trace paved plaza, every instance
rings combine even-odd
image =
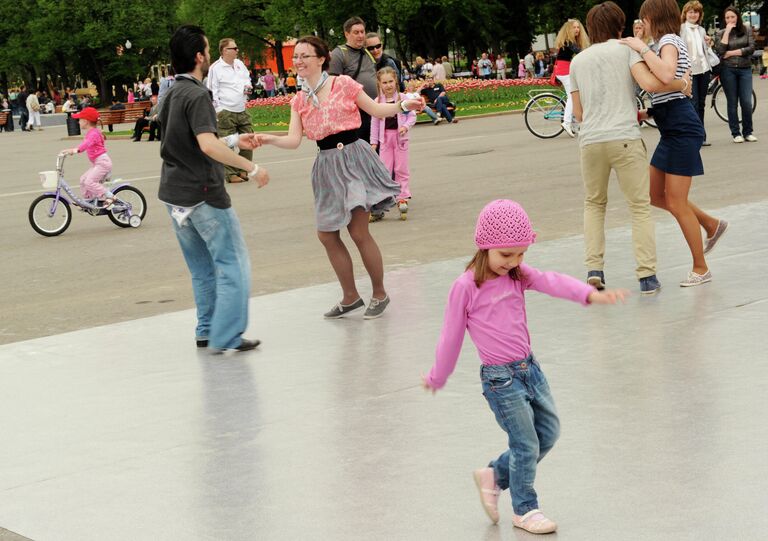
[[[52,168],[56,150],[74,145],[59,127],[32,134],[0,134],[0,248],[4,254],[0,282],[0,540],[419,540],[527,540],[535,537],[512,528],[508,493],[500,497],[501,523],[492,527],[480,506],[470,472],[502,451],[506,442],[480,392],[478,358],[468,338],[453,378],[435,397],[419,388],[419,375],[431,367],[448,289],[473,252],[474,220],[485,202],[502,196],[522,201],[539,236],[526,257],[530,264],[583,277],[582,191],[575,140],[534,140],[518,115],[463,121],[455,126],[417,127],[412,141],[413,205],[407,223],[392,217],[371,226],[384,252],[387,286],[393,301],[383,319],[325,321],[319,315],[338,300],[339,290],[314,231],[308,173],[315,151],[306,141],[297,153],[265,148],[254,156],[272,172],[273,182],[261,191],[248,184],[229,187],[246,235],[254,267],[249,336],[264,340],[258,351],[215,358],[196,351],[190,280],[167,218],[156,198],[159,164],[157,144],[109,141],[117,175],[130,179],[148,196],[149,214],[139,230],[120,230],[105,219],[76,214],[69,230],[59,238],[40,238],[26,222],[27,207],[38,192],[36,171]],[[610,193],[606,274],[610,285],[635,292],[624,306],[586,308],[531,292],[527,309],[534,349],[551,384],[563,426],[562,438],[537,470],[542,508],[560,524],[551,540],[760,540],[768,526],[768,451],[767,260],[768,188],[765,181],[768,101],[762,101],[754,118],[760,143],[733,145],[725,123],[709,114],[706,124],[714,146],[702,150],[707,175],[695,179],[691,199],[733,225],[709,259],[714,281],[692,290],[676,287],[691,263],[682,235],[671,217],[655,210],[661,294],[649,298],[637,295],[627,210],[615,184]],[[67,163],[74,183],[87,165],[85,157]],[[768,100],[768,82],[754,80],[760,99]],[[658,134],[642,130],[651,151]],[[360,274],[361,293],[370,294],[367,279]]]

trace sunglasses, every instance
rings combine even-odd
[[[383,46],[380,44],[375,45],[367,46],[366,49],[371,52],[381,48]]]

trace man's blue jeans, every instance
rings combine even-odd
[[[720,78],[727,100],[728,123],[733,137],[740,135],[747,136],[753,134],[752,111],[752,73],[750,68],[733,68],[722,65]],[[741,131],[739,123],[739,112],[736,106],[740,106],[741,120]]]
[[[204,203],[194,210],[181,227],[172,219],[176,235],[191,275],[198,320],[196,334],[197,339],[207,338],[212,349],[234,349],[240,345],[242,334],[248,325],[248,305],[250,293],[251,271],[249,255],[241,231],[239,221],[233,208],[219,209]]]
[[[559,436],[560,424],[548,383],[538,363],[532,354],[525,359],[502,365],[484,365],[481,369],[481,378],[484,395],[499,424],[508,435],[509,449],[488,465],[494,469],[497,484],[502,490],[510,488],[514,513],[520,516],[539,507],[534,484],[537,464],[554,445]]]
[[[437,110],[447,122],[452,122],[453,117],[450,112],[447,108],[449,101],[446,96],[438,96],[434,103],[436,111]]]

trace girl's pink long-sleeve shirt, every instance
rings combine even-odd
[[[442,331],[438,342],[435,362],[427,377],[427,383],[434,389],[441,389],[455,368],[464,339],[465,329],[469,332],[483,365],[499,365],[526,358],[531,352],[525,305],[525,291],[530,289],[556,297],[588,305],[588,295],[594,291],[593,287],[570,276],[554,272],[544,272],[525,264],[521,264],[522,280],[514,280],[504,276],[485,281],[479,289],[474,282],[474,272],[469,270],[462,274],[453,284],[449,294]]]
[[[98,128],[92,127],[87,133],[82,143],[78,147],[78,152],[86,152],[90,161],[93,162],[101,155],[106,153],[105,140],[101,132]]]

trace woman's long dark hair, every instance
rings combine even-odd
[[[746,33],[746,29],[742,19],[740,11],[736,7],[732,6],[729,6],[724,9],[723,14],[723,24],[725,21],[725,14],[730,11],[736,15],[737,20],[735,28],[736,35],[741,36]]]

